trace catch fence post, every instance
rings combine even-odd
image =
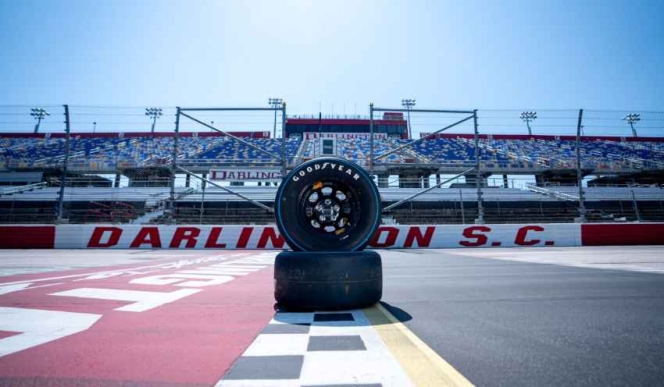
[[[584,189],[583,191],[582,180],[583,180],[580,147],[581,149],[581,131],[582,125],[583,109],[580,109],[579,112],[577,125],[576,146],[576,156],[577,182],[579,193],[579,206],[578,210],[579,214],[579,220],[582,224],[587,221],[586,214],[587,211],[585,206]]]
[[[369,173],[372,177],[373,179],[374,161],[374,121],[373,117],[374,111],[373,112],[374,104],[372,103],[371,102],[369,106],[370,110],[370,148],[369,169]]]
[[[286,146],[285,130],[286,120],[286,102],[284,101],[281,108],[282,115],[281,146],[281,159],[282,163],[281,170],[282,177],[286,177],[287,169]],[[276,107],[275,109],[275,116],[276,114]],[[276,126],[275,128],[275,134],[276,132]]]
[[[177,160],[179,140],[180,107],[176,107],[176,118],[173,142],[173,148],[171,168],[170,179],[170,190],[168,214],[167,219],[168,223],[175,223],[175,185],[177,165]]]
[[[631,193],[633,205],[633,209],[634,209],[637,221],[638,222],[642,222],[642,219],[639,210],[637,201],[635,195],[634,190],[631,190]]]
[[[58,202],[56,223],[61,223],[63,219],[63,209],[65,190],[66,180],[67,176],[68,162],[70,151],[70,121],[69,108],[67,104],[63,105],[64,109],[65,123],[65,152],[63,162],[61,183],[58,198]]]
[[[476,224],[484,224],[484,215],[483,198],[482,183],[483,177],[482,177],[480,157],[479,140],[478,124],[477,119],[477,109],[475,109],[473,113],[474,131],[474,144],[475,148],[476,170],[477,201],[478,213],[478,217],[476,220]]]

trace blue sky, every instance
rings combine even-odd
[[[59,104],[117,106],[215,106],[264,105],[269,96],[287,99],[289,114],[325,113],[366,113],[369,101],[382,106],[398,106],[402,98],[417,98],[419,107],[482,109],[588,109],[664,111],[664,2],[658,1],[303,1],[36,1],[0,0],[0,104]],[[664,122],[656,120],[651,134],[662,133]]]

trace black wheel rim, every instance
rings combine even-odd
[[[316,182],[303,190],[300,196],[299,217],[310,228],[322,234],[342,238],[348,235],[357,224],[361,213],[361,206],[357,190],[338,180],[326,180]]]

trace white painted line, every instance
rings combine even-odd
[[[143,312],[181,299],[201,291],[200,289],[182,289],[167,293],[163,292],[143,291],[96,288],[95,288],[81,288],[50,294],[56,296],[85,298],[109,300],[124,301],[133,301],[133,303],[116,309],[117,311],[138,312]]]
[[[31,283],[23,283],[25,284],[20,284],[4,286],[0,286],[0,295],[7,294],[12,292],[24,290],[29,289],[33,289],[46,287],[60,285],[64,284],[62,283],[57,283],[47,284],[35,286],[29,286],[33,284]]]
[[[0,331],[20,332],[20,334],[0,339],[0,357],[53,341],[89,329],[102,315],[93,314],[43,310],[32,309],[0,307]]]

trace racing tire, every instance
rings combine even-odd
[[[275,217],[277,226],[286,243],[295,251],[360,251],[367,245],[381,223],[381,202],[378,189],[370,176],[358,165],[343,159],[331,157],[322,157],[300,164],[287,175],[279,186],[275,199]]]
[[[281,252],[276,257],[274,269],[275,289],[274,293],[278,308],[286,310],[345,310],[366,307],[376,303],[382,298],[382,261],[380,255],[373,251],[363,251],[360,252]]]

